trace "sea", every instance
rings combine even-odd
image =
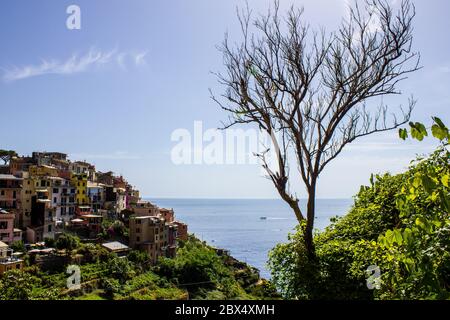
[[[189,233],[192,233],[212,246],[229,250],[231,255],[237,259],[245,262],[259,269],[261,276],[267,279],[271,278],[270,273],[266,266],[269,251],[279,243],[286,242],[289,233],[293,232],[297,222],[293,212],[282,200],[267,199],[162,199],[146,198],[151,202],[163,208],[174,208],[176,219],[188,224]],[[330,218],[345,215],[353,203],[353,199],[317,199],[316,204],[316,211],[315,228],[322,230],[330,224]],[[299,202],[305,205],[305,200]]]

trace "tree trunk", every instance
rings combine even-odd
[[[313,238],[314,221],[315,215],[315,202],[316,184],[315,180],[311,185],[311,186],[308,190],[307,216],[304,238],[308,256],[311,259],[315,259],[316,255],[315,254],[315,248]]]

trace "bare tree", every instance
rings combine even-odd
[[[412,50],[412,22],[415,15],[414,5],[408,0],[403,0],[395,12],[386,0],[366,0],[363,5],[355,5],[349,9],[349,17],[343,20],[337,31],[328,34],[322,29],[315,31],[302,21],[303,10],[292,7],[282,19],[279,14],[279,2],[275,1],[273,10],[253,20],[250,9],[237,11],[244,39],[240,44],[230,45],[227,34],[219,49],[223,54],[225,73],[216,73],[219,82],[225,89],[220,98],[211,96],[223,109],[231,113],[228,123],[224,124],[224,129],[236,124],[254,124],[272,137],[277,154],[277,168],[270,168],[266,160],[266,152],[257,154],[282,199],[291,207],[299,223],[303,223],[305,244],[310,257],[315,258],[313,235],[317,179],[328,163],[337,157],[346,145],[360,137],[397,128],[409,120],[415,102],[411,97],[406,108],[399,107],[399,112],[391,114],[381,99],[385,96],[401,94],[396,85],[410,73],[419,69],[420,54]],[[306,187],[308,197],[306,216],[301,210],[298,198],[290,190],[289,154],[295,155],[299,177]]]

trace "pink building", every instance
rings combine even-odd
[[[21,185],[22,179],[9,174],[0,174],[0,208],[9,210],[11,211],[20,209],[20,203]]]
[[[14,224],[15,214],[7,212],[6,210],[0,209],[0,241],[10,244],[14,242],[15,238],[14,233],[15,232],[14,228]]]

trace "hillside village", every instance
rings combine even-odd
[[[84,241],[99,243],[111,252],[119,254],[135,249],[146,252],[152,263],[156,263],[159,257],[175,257],[178,240],[188,240],[187,224],[176,220],[173,209],[160,208],[150,202],[141,200],[139,192],[121,176],[117,176],[110,172],[101,172],[96,170],[95,166],[84,161],[69,161],[67,154],[56,152],[33,152],[31,156],[18,156],[14,153],[6,158],[2,157],[4,164],[0,166],[0,275],[6,271],[23,268],[22,252],[15,252],[11,247],[14,243],[23,242],[28,254],[51,255],[55,249],[45,245],[66,233],[74,234]],[[113,237],[115,241],[107,241],[102,235],[115,232],[114,226],[123,226],[127,231],[124,237]]]

